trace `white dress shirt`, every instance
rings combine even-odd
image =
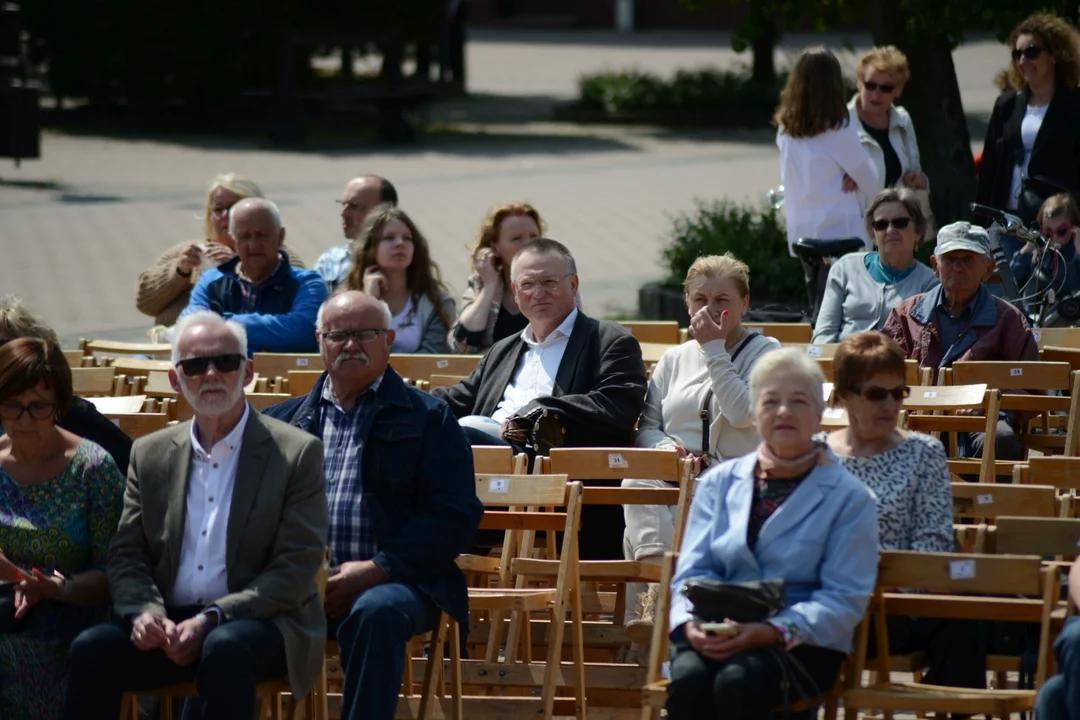
[[[186,500],[186,517],[181,555],[171,600],[172,606],[206,606],[228,594],[226,559],[226,535],[243,434],[250,414],[249,405],[234,429],[208,452],[200,445],[194,420],[190,425],[192,451]]]
[[[530,323],[521,334],[523,341],[529,346],[491,419],[501,422],[536,398],[551,395],[557,373],[578,315],[576,307],[558,327],[541,342],[536,340]]]

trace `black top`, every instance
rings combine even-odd
[[[793,494],[800,484],[814,470],[813,466],[801,475],[788,479],[775,478],[771,479],[755,478],[755,489],[752,501],[749,521],[747,542],[752,551],[755,548],[761,529],[770,516]]]
[[[493,330],[493,343],[514,335],[520,334],[528,326],[529,322],[527,318],[520,312],[516,314],[510,312],[505,306],[501,306]]]
[[[885,171],[885,188],[894,187],[902,175],[902,166],[898,155],[891,143],[889,136],[889,129],[878,129],[870,126],[862,121],[863,128],[881,147],[884,153]]]

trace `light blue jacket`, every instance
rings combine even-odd
[[[695,491],[673,581],[670,627],[675,630],[691,619],[689,600],[680,591],[688,579],[705,578],[727,582],[742,582],[778,578],[785,579],[787,606],[774,619],[798,626],[803,643],[850,653],[854,630],[862,618],[876,581],[879,552],[875,498],[864,484],[844,469],[830,452],[828,465],[816,467],[763,525],[754,550],[746,543],[757,452],[716,465],[701,478]]]

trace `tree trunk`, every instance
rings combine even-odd
[[[775,49],[780,36],[775,19],[771,17],[761,17],[757,22],[757,26],[760,30],[755,36],[752,43],[752,82],[764,85],[772,85],[776,82]]]
[[[899,101],[910,113],[916,131],[923,173],[930,179],[931,203],[938,227],[951,222],[970,219],[969,203],[975,199],[976,179],[966,117],[964,112],[948,37],[941,33],[926,32],[917,34],[904,32],[910,18],[902,6],[902,0],[873,0],[869,8],[874,45],[892,44],[901,49],[908,58],[911,77]]]

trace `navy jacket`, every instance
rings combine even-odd
[[[463,625],[469,619],[466,579],[453,560],[467,549],[473,539],[484,511],[476,495],[471,447],[446,403],[407,385],[395,371],[388,367],[376,394],[375,417],[364,443],[361,464],[364,502],[372,522],[379,551],[373,560],[388,573],[390,581],[412,584]],[[327,374],[323,373],[310,394],[266,409],[265,414],[291,424],[314,435],[320,435],[320,401]]]
[[[316,352],[315,323],[318,309],[327,296],[327,286],[316,271],[292,267],[285,252],[280,250],[281,262],[274,274],[260,289],[254,313],[241,313],[243,300],[241,284],[236,275],[238,257],[202,274],[191,295],[190,301],[180,317],[197,310],[209,309],[244,326],[248,337],[249,355],[255,352]]]

